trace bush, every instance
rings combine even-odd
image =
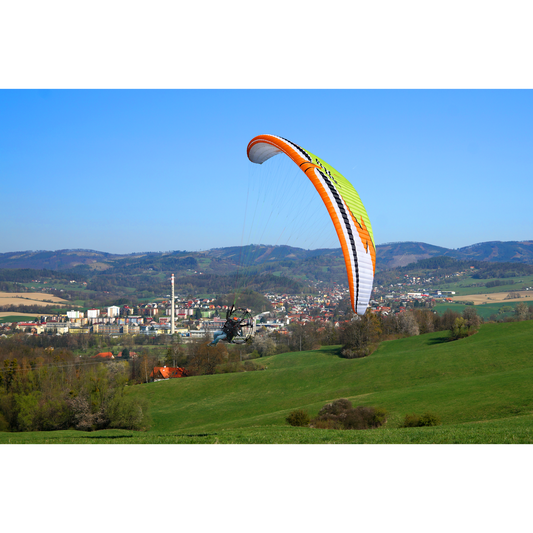
[[[296,409],[298,410],[293,411],[288,415],[286,419],[287,423],[292,426],[296,426],[303,427],[308,425],[310,420],[307,412],[301,409]]]
[[[417,427],[436,426],[442,424],[439,416],[431,412],[427,412],[422,415],[412,414],[406,415],[403,424],[399,427]]]
[[[421,427],[426,426],[436,426],[441,424],[441,421],[439,416],[433,413],[427,412],[420,417],[420,419],[419,423]]]
[[[404,419],[404,420],[403,424],[399,427],[419,427],[420,417],[419,415],[413,414],[407,414]]]
[[[347,410],[352,408],[352,404],[349,400],[345,399],[340,399],[330,403],[326,404],[319,412],[318,416],[333,415],[338,415],[342,413]]]
[[[386,419],[385,417],[386,413],[384,409],[376,409],[372,407],[364,407],[360,406],[356,408],[347,410],[343,423],[344,429],[367,429],[376,428],[382,425]]]
[[[362,358],[370,355],[374,351],[374,347],[366,346],[358,349],[346,348],[342,349],[341,353],[341,357],[348,359]]]
[[[319,429],[343,429],[342,423],[338,420],[330,418],[326,419],[317,419],[312,420],[312,427]]]
[[[138,399],[127,396],[120,396],[116,395],[108,406],[107,413],[109,420],[109,428],[115,428],[137,430],[147,429],[148,424],[147,413],[147,403],[145,399]]]
[[[359,406],[355,408],[352,407],[352,403],[346,399],[339,399],[334,402],[327,404],[321,409],[316,418],[311,421],[312,426],[316,428],[331,429],[365,429],[376,428],[382,425],[386,420],[386,410],[379,408]]]

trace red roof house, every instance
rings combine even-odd
[[[91,358],[112,359],[114,359],[112,352],[104,352],[91,356]]]
[[[165,366],[161,367],[154,367],[153,371],[151,372],[150,377],[154,379],[154,380],[159,379],[165,379],[186,377],[187,373],[185,369],[180,367],[168,367]]]

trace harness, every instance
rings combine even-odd
[[[239,334],[241,327],[242,317],[241,319],[233,318],[232,315],[235,309],[234,305],[226,312],[226,321],[222,327],[222,331],[226,334],[226,341],[231,342],[233,338]]]

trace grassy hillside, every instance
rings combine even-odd
[[[42,434],[0,434],[0,442],[126,442],[239,442],[271,443],[344,442],[391,443],[430,442],[533,442],[533,345],[533,322],[484,324],[476,335],[454,342],[446,342],[443,332],[386,342],[370,357],[357,360],[346,360],[338,357],[336,347],[326,347],[318,351],[282,354],[259,360],[267,369],[260,371],[179,379],[136,386],[132,393],[147,397],[151,407],[152,429],[145,433],[111,431],[88,434],[73,431]],[[339,431],[288,427],[284,419],[291,410],[303,407],[314,417],[325,403],[342,397],[348,398],[356,405],[383,407],[389,412],[387,424],[383,428],[367,431]],[[420,413],[431,411],[441,416],[443,426],[431,428],[398,428],[407,413]]]
[[[533,414],[498,420],[419,428],[382,428],[375,430],[355,431],[297,428],[286,426],[257,427],[238,429],[224,429],[206,432],[190,432],[184,431],[175,433],[141,432],[114,430],[107,430],[94,432],[70,431],[62,431],[31,433],[0,433],[0,443],[5,444],[167,444],[529,444],[533,443]]]
[[[149,397],[155,430],[164,432],[181,431],[208,431],[255,426],[284,425],[285,416],[294,408],[304,408],[314,416],[325,403],[341,397],[349,398],[355,405],[372,405],[386,408],[389,413],[388,427],[398,427],[406,413],[432,411],[440,415],[444,425],[498,419],[533,412],[533,393],[529,389],[533,374],[533,349],[531,345],[533,322],[503,324],[487,324],[474,336],[456,342],[443,342],[446,334],[437,333],[384,343],[371,357],[357,360],[345,360],[338,357],[335,349],[330,347],[318,351],[282,354],[260,360],[267,370],[238,374],[207,376],[149,384],[138,388],[136,393]]]

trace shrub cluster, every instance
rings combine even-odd
[[[286,419],[287,423],[292,426],[303,427],[308,425],[310,420],[308,413],[301,409],[293,411],[288,415]]]
[[[403,424],[399,427],[417,427],[436,426],[442,424],[439,416],[431,412],[427,412],[421,415],[413,414],[406,414]]]
[[[386,420],[386,410],[379,408],[360,406],[353,408],[352,403],[346,399],[340,399],[330,403],[326,404],[319,412],[316,418],[312,419],[310,422],[311,427],[326,429],[367,429],[376,428],[382,425]]]

